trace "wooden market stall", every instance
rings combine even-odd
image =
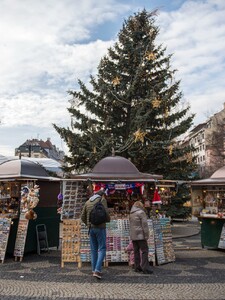
[[[217,249],[218,248],[225,249],[225,167],[222,167],[213,174],[210,178],[206,179],[199,180],[191,182],[192,213],[195,216],[199,219],[201,226],[201,239],[202,247]]]
[[[0,164],[0,261],[4,262],[6,254],[13,255],[22,260],[24,253],[37,251],[37,243],[36,226],[44,223],[47,229],[48,243],[49,247],[59,247],[59,229],[60,217],[57,213],[57,196],[60,191],[60,179],[56,178],[50,177],[45,169],[40,165],[25,159],[15,159],[11,160],[7,160]],[[25,191],[29,192],[28,196],[32,201],[32,207],[27,205],[27,203]]]
[[[73,178],[63,180],[63,201],[61,211],[61,218],[63,222],[62,239],[62,268],[65,262],[77,262],[79,268],[83,262],[90,262],[90,247],[89,242],[88,229],[80,220],[81,212],[84,204],[92,193],[102,187],[106,188],[106,197],[111,218],[111,222],[107,224],[107,246],[106,265],[110,262],[126,262],[128,259],[125,249],[129,242],[129,214],[132,204],[137,200],[141,200],[144,204],[146,208],[151,208],[156,188],[156,183],[163,177],[159,175],[142,173],[128,160],[119,156],[110,156],[102,159],[96,164],[91,173],[72,176]],[[149,247],[149,260],[154,264],[160,264],[176,260],[172,245],[172,237],[170,221],[168,218],[159,218],[155,215],[148,219],[150,235],[148,243]],[[164,200],[168,201],[167,194],[168,193],[164,192]]]

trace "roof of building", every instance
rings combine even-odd
[[[223,166],[213,173],[210,178],[199,180],[198,180],[191,182],[191,185],[211,185],[215,184],[220,185],[225,185],[225,166]]]
[[[162,179],[162,175],[149,174],[145,173],[141,173],[132,162],[125,158],[120,156],[111,156],[102,159],[98,162],[90,173],[83,174],[77,175],[73,175],[73,179],[81,180],[102,181],[110,181],[114,180],[121,181],[146,181],[144,182],[150,181],[154,182],[155,180]]]
[[[10,160],[2,162],[0,165],[0,179],[20,179],[24,178],[29,179],[50,179],[50,177],[45,169],[40,165],[34,162],[23,160],[13,159],[15,160]]]
[[[206,126],[207,123],[200,123],[202,124],[198,124],[197,126],[192,129],[190,133],[192,134],[196,133]]]
[[[0,167],[3,162],[14,160],[21,161],[26,161],[34,163],[37,165],[41,166],[43,168],[48,171],[54,172],[59,176],[63,176],[62,168],[62,164],[55,160],[48,158],[38,158],[26,157],[22,157],[20,160],[18,156],[12,156],[8,157],[0,155]]]

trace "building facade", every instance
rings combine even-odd
[[[185,144],[188,140],[189,145],[193,147],[194,151],[192,152],[192,156],[195,157],[195,160],[198,167],[198,171],[200,178],[207,178],[211,176],[215,171],[224,165],[225,161],[225,105],[224,108],[219,112],[210,117],[206,122],[198,125],[189,133],[184,142]]]
[[[54,145],[51,142],[50,138],[49,138],[45,141],[37,139],[33,139],[27,140],[21,145],[17,148],[15,150],[15,156],[23,157],[44,158],[50,158],[59,162],[63,162],[64,156],[64,151],[60,150]]]

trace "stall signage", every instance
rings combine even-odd
[[[121,190],[126,189],[126,184],[115,184],[115,189],[117,190]]]

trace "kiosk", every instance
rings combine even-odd
[[[3,263],[6,255],[7,254],[15,256],[15,251],[23,248],[22,257],[24,253],[37,251],[36,225],[41,224],[45,224],[48,234],[48,247],[59,247],[59,229],[60,217],[57,213],[57,196],[60,191],[60,179],[51,177],[42,166],[34,162],[23,159],[14,159],[2,162],[0,165],[0,259]],[[21,191],[24,187],[33,188],[35,185],[39,187],[39,201],[37,205],[34,209],[37,218],[33,220],[28,220],[25,218],[21,208]],[[17,246],[20,249],[15,249],[15,244],[16,240],[18,241]]]
[[[96,164],[91,173],[75,175],[70,179],[63,180],[63,201],[61,209],[61,218],[63,222],[62,239],[62,268],[65,262],[77,262],[80,268],[82,262],[90,262],[90,249],[88,233],[88,229],[80,220],[81,211],[85,203],[93,192],[103,187],[106,191],[106,197],[108,204],[111,220],[107,225],[107,248],[106,263],[113,262],[124,262],[128,260],[125,249],[129,242],[129,216],[130,208],[136,200],[141,200],[144,204],[146,208],[152,208],[153,215],[148,220],[149,224],[150,236],[148,243],[149,247],[149,260],[154,264],[160,264],[176,260],[172,245],[172,236],[170,222],[169,218],[157,218],[157,212],[158,204],[152,206],[152,202],[156,188],[156,183],[163,177],[160,175],[141,173],[128,159],[118,156],[110,156],[102,159]],[[168,197],[166,193],[164,197]]]
[[[224,227],[225,221],[225,167],[222,167],[213,174],[210,178],[194,181],[191,182],[192,213],[192,214],[199,219],[201,226],[201,242],[203,247],[214,249],[219,249],[217,248],[225,249],[225,231]]]

